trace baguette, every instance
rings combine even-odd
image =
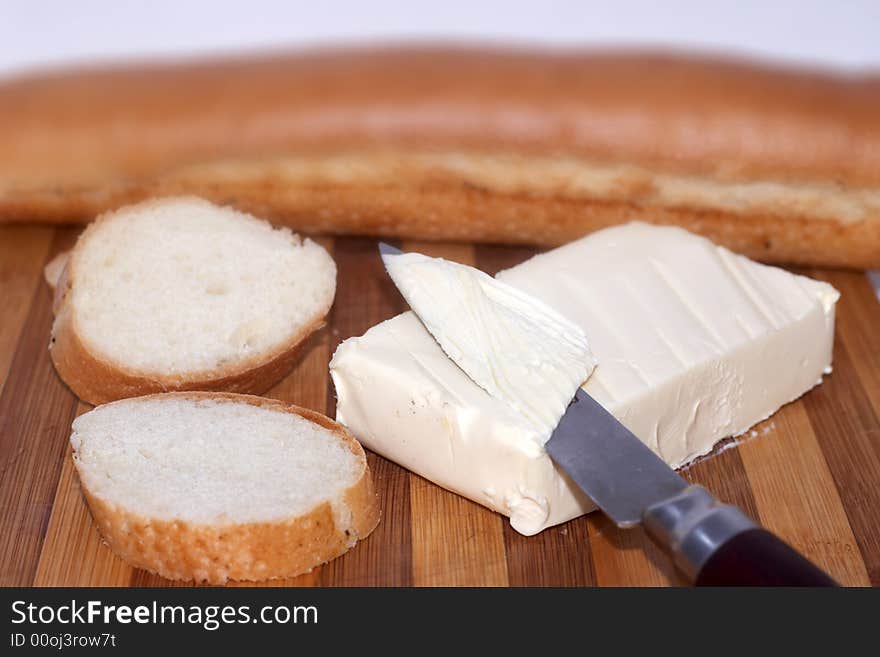
[[[333,260],[321,246],[242,213],[190,197],[151,200],[102,216],[82,233],[69,257],[61,256],[46,268],[46,279],[55,283],[54,320],[49,352],[57,372],[78,397],[93,404],[164,391],[193,390],[263,393],[289,373],[306,338],[321,326],[334,298],[336,270]]]
[[[310,233],[365,234],[404,238],[558,245],[602,227],[635,219],[682,226],[751,257],[774,262],[862,268],[880,266],[880,76],[845,76],[763,66],[746,62],[662,54],[459,49],[435,47],[320,51],[262,58],[52,73],[6,81],[0,94],[0,221],[77,222],[119,205],[156,195],[196,194]]]
[[[98,407],[74,420],[71,442],[81,487],[99,530],[112,549],[128,563],[168,578],[221,584],[229,580],[260,580],[296,576],[346,552],[375,528],[380,515],[364,450],[343,427],[320,414],[275,400],[223,393],[170,393],[123,400]]]

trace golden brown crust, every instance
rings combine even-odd
[[[635,52],[544,52],[520,50],[404,47],[316,51],[261,58],[59,72],[5,82],[0,111],[4,147],[0,172],[23,181],[43,178],[89,179],[95,175],[138,176],[181,164],[214,161],[218,156],[237,157],[349,145],[463,146],[493,150],[513,146],[526,152],[570,152],[589,156],[663,164],[688,171],[845,179],[852,184],[878,182],[880,77],[847,76],[762,66],[742,61]]]
[[[63,307],[56,316],[50,342],[50,356],[60,377],[80,399],[94,405],[126,398],[171,391],[221,391],[248,394],[260,394],[268,390],[290,372],[306,339],[323,325],[323,319],[319,319],[292,337],[273,355],[262,361],[255,359],[218,370],[216,374],[199,373],[187,376],[145,375],[113,363],[90,350],[82,341],[73,324],[70,307]]]
[[[880,267],[880,217],[851,221],[806,217],[800,210],[741,203],[734,207],[714,207],[709,203],[665,204],[644,190],[652,187],[651,179],[626,180],[625,176],[612,181],[612,186],[623,186],[622,192],[598,196],[549,191],[532,192],[506,184],[506,190],[490,187],[492,180],[482,175],[479,185],[471,179],[453,180],[446,172],[407,184],[404,172],[414,168],[401,164],[396,178],[381,182],[334,184],[292,184],[276,167],[263,178],[242,176],[240,183],[228,178],[222,183],[200,181],[201,193],[208,198],[229,203],[258,214],[272,214],[279,221],[307,232],[378,236],[404,239],[558,246],[605,227],[635,220],[680,226],[752,258],[768,262],[850,268]]]
[[[333,431],[345,442],[363,465],[363,475],[342,495],[349,512],[343,519],[348,523],[343,525],[329,502],[320,505],[306,514],[281,521],[222,525],[210,525],[145,517],[95,496],[81,483],[81,487],[101,534],[113,550],[128,563],[171,579],[223,584],[228,580],[255,581],[296,576],[341,555],[371,533],[379,521],[379,510],[363,448],[346,429],[323,415],[284,402],[245,395],[222,393],[176,393],[198,399],[225,399],[294,413]]]
[[[877,231],[880,178],[880,77],[844,76],[764,67],[742,62],[637,53],[547,53],[426,48],[305,53],[273,58],[46,75],[5,83],[0,100],[0,220],[82,221],[106,209],[157,194],[191,193],[234,204],[300,230],[555,245],[623,217],[699,226],[706,236],[731,236],[725,245],[745,244],[747,254],[778,262],[860,267],[880,265]],[[545,184],[541,168],[547,158],[569,158],[575,165],[634,166],[643,172],[633,181],[575,193],[566,181]],[[517,188],[437,167],[424,164],[424,153],[443,153],[485,170],[485,157],[517,157],[536,172]],[[697,185],[695,194],[671,199],[656,193],[659,177],[681,176]],[[753,190],[717,208],[718,185],[768,183],[773,189]],[[354,152],[365,164],[353,173],[327,171],[326,159]],[[292,156],[306,160],[293,174],[284,164]],[[403,154],[396,167],[387,168],[388,151]],[[824,203],[824,197],[845,196],[843,205]],[[791,202],[789,188],[811,192]]]
[[[307,338],[324,325],[324,318],[330,306],[321,310],[312,321],[272,350],[254,356],[248,359],[206,371],[174,375],[140,372],[103,356],[84,342],[76,326],[71,289],[74,284],[77,261],[77,249],[100,222],[112,219],[113,212],[99,217],[80,236],[63,267],[54,291],[53,309],[55,314],[49,346],[51,359],[60,377],[80,399],[94,405],[125,398],[172,391],[220,391],[248,394],[260,394],[268,390],[290,372]],[[162,201],[148,200],[141,205]]]
[[[573,198],[569,195],[531,194],[521,191],[498,192],[463,181],[424,182],[407,186],[391,180],[386,184],[307,185],[285,184],[277,172],[260,179],[249,175],[241,181],[221,184],[210,181],[191,182],[202,196],[219,203],[231,203],[242,210],[262,216],[273,215],[275,220],[308,233],[364,234],[390,238],[558,246],[605,227],[633,220],[678,225],[751,258],[767,262],[863,269],[880,267],[880,220],[842,221],[812,218],[778,208],[720,209],[696,205],[664,206],[635,191],[629,198]],[[113,202],[123,204],[138,198],[121,195]]]

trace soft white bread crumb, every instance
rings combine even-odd
[[[289,412],[221,399],[196,399],[172,394],[100,406],[74,421],[71,440],[82,480],[94,495],[145,516],[205,523],[272,521],[307,512],[322,500],[335,498],[363,474],[363,463],[331,430]]]
[[[200,393],[170,393],[123,400],[98,407],[74,420],[71,440],[77,472],[96,521],[111,547],[129,562],[171,578],[222,582],[228,579],[262,579],[297,575],[342,553],[374,528],[379,515],[363,450],[343,428],[323,416],[278,402],[244,395]]]
[[[125,208],[95,227],[74,254],[72,299],[77,325],[84,340],[105,355],[144,372],[173,372],[207,370],[251,357],[255,353],[276,348],[330,305],[335,292],[335,265],[323,247],[243,213],[196,199],[171,199],[148,206]]]
[[[147,392],[178,389],[202,389],[262,392],[287,372],[282,366],[249,378],[244,386],[239,379],[255,369],[287,354],[319,325],[329,309],[335,293],[336,265],[320,245],[243,213],[194,198],[168,198],[124,208],[100,218],[81,235],[60,278],[58,312],[53,330],[53,359],[63,379],[85,400],[96,403]]]

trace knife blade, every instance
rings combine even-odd
[[[628,528],[641,523],[644,510],[656,502],[672,497],[686,489],[689,484],[597,402],[580,388],[544,448],[550,456],[595,503],[599,508],[622,528]]]
[[[620,527],[629,528],[643,524],[649,536],[672,557],[676,565],[689,580],[698,584],[717,585],[783,585],[836,586],[834,580],[779,538],[757,525],[736,507],[720,503],[704,488],[687,482],[599,403],[579,388],[545,446],[550,459]],[[403,251],[385,243],[379,243],[380,255],[400,255]]]
[[[545,446],[551,458],[619,527],[628,528],[643,524],[649,536],[669,554],[685,577],[698,584],[725,585],[731,584],[836,586],[833,579],[776,536],[758,526],[736,507],[720,503],[703,487],[690,484],[584,391],[580,388]]]

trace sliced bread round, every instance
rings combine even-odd
[[[55,317],[50,344],[52,359],[61,377],[82,400],[95,404],[148,393],[176,390],[208,390],[263,393],[290,371],[301,343],[322,324],[335,295],[336,267],[328,252],[318,244],[243,213],[198,199],[178,197],[152,200],[101,216],[82,233],[67,261],[56,285]]]
[[[232,580],[261,580],[299,575],[345,552],[376,527],[380,514],[363,448],[342,426],[320,414],[274,400],[238,394],[178,392],[126,399],[98,407],[74,420],[71,441],[82,490],[101,533],[112,549],[128,563],[168,578],[220,583]]]

